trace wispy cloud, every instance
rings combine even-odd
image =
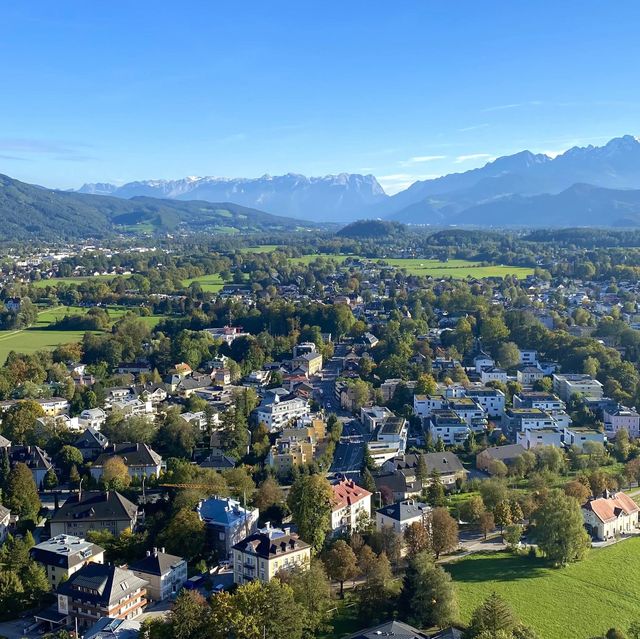
[[[73,161],[82,161],[96,159],[86,154],[87,149],[91,148],[90,145],[45,139],[25,138],[15,138],[5,137],[0,139],[0,152],[6,152],[1,155],[2,159],[21,160],[25,160],[32,156],[45,155],[54,156],[56,160]]]
[[[14,155],[6,154],[0,154],[0,159],[12,161],[28,161],[28,158],[26,158]]]
[[[461,128],[458,129],[458,132],[468,132],[485,128],[486,128],[490,125],[487,123],[481,123],[483,124],[474,125]]]
[[[436,161],[446,159],[447,156],[443,155],[426,155],[422,156],[416,156],[412,157],[407,160],[399,162],[400,166],[410,166],[418,164]]]
[[[470,154],[457,156],[454,161],[457,164],[469,161],[492,158],[492,154],[482,153],[477,153],[475,154]]]
[[[394,194],[407,188],[416,181],[433,179],[441,176],[438,174],[432,174],[420,175],[405,173],[396,173],[377,177],[377,180],[388,194]]]
[[[531,106],[540,106],[544,104],[544,101],[535,100],[533,101],[529,101],[505,104],[488,107],[482,110],[482,112],[491,112],[507,110],[514,109]]]

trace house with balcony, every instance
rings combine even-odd
[[[90,467],[91,476],[97,481],[101,479],[104,471],[104,467],[108,460],[118,456],[127,467],[128,473],[131,478],[154,477],[158,478],[163,467],[162,457],[146,444],[136,443],[123,443],[109,445],[98,457]]]
[[[365,513],[367,517],[371,517],[371,501],[372,493],[359,486],[352,480],[342,478],[332,484],[331,488],[333,493],[331,521],[331,526],[332,534],[336,535],[350,532],[356,530],[358,519]]]
[[[154,548],[147,552],[145,557],[129,565],[129,569],[140,579],[147,582],[147,600],[155,602],[164,601],[174,596],[182,589],[188,578],[186,560],[178,556],[166,553],[164,548]]]

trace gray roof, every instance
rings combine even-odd
[[[201,501],[198,505],[197,511],[201,520],[208,524],[226,526],[231,526],[238,522],[243,520],[251,513],[251,509],[246,509],[241,505],[239,501],[229,498],[212,497]]]
[[[9,448],[9,456],[11,464],[22,463],[26,464],[31,470],[48,470],[52,467],[52,463],[51,459],[46,452],[37,446],[26,446],[16,445]]]
[[[109,617],[103,617],[82,634],[85,639],[137,639],[141,625],[140,621],[133,619],[126,620]]]
[[[428,472],[438,471],[441,475],[462,472],[466,472],[458,457],[453,453],[448,451],[446,452],[424,453],[423,456]],[[395,457],[384,464],[386,468],[393,465],[394,470],[417,469],[418,463],[418,454],[412,453]]]
[[[121,458],[127,466],[151,466],[155,467],[160,465],[162,461],[162,457],[146,444],[138,443],[122,443],[120,444],[114,444],[108,447],[95,461],[93,466],[103,466],[108,459],[117,456]]]
[[[0,436],[0,448],[5,448],[11,446],[11,441],[1,435]]]
[[[86,491],[80,496],[74,493],[56,512],[50,521],[55,522],[62,522],[89,519],[98,521],[102,520],[129,521],[135,519],[138,507],[116,491],[101,492],[93,491]]]
[[[67,568],[74,567],[79,564],[85,563],[89,558],[104,552],[104,549],[97,545],[87,541],[81,538],[70,535],[60,535],[40,543],[32,548],[30,552],[33,559],[45,565]]]
[[[99,606],[113,605],[125,596],[131,594],[138,589],[146,586],[148,582],[136,576],[132,571],[111,565],[92,563],[88,563],[58,586],[57,593],[79,598],[85,601],[90,601]]]
[[[401,501],[379,509],[377,512],[382,514],[397,521],[402,522],[422,515],[427,513],[432,509],[429,505],[410,499],[407,500]]]
[[[176,566],[185,560],[181,557],[163,552],[157,552],[155,551],[150,553],[144,558],[129,565],[131,570],[153,575],[160,576],[167,574]]]
[[[488,448],[477,454],[485,453],[489,455],[492,459],[504,461],[507,460],[512,460],[522,455],[527,450],[520,444],[510,444],[503,446],[497,446]]]
[[[379,639],[382,637],[394,637],[394,639],[427,639],[427,635],[423,634],[417,629],[404,623],[395,620],[357,632],[346,639]]]

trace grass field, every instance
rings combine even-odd
[[[542,639],[588,639],[596,635],[603,635],[609,627],[616,626],[626,630],[631,621],[639,620],[638,603],[640,596],[640,581],[635,570],[640,570],[640,538],[633,538],[603,549],[591,550],[586,560],[561,569],[545,568],[539,561],[506,553],[472,555],[447,566],[456,584],[462,620],[468,622],[472,612],[493,591],[504,597],[524,623],[534,628]]]
[[[424,259],[403,258],[399,259],[385,259],[387,263],[398,268],[405,268],[409,274],[442,278],[451,277],[457,279],[473,278],[504,277],[508,275],[514,275],[519,278],[523,278],[533,273],[533,269],[524,267],[507,266],[499,265],[481,266],[479,263],[465,260],[450,260],[446,262]]]
[[[253,253],[255,254],[270,253],[280,248],[280,245],[260,245],[262,246],[250,247],[244,247],[240,249],[240,253]]]
[[[184,280],[182,281],[183,286],[188,287],[192,282],[196,282],[200,283],[202,290],[206,292],[219,292],[222,288],[224,283],[219,274],[210,274]]]
[[[58,284],[81,284],[90,281],[103,281],[107,282],[112,280],[118,276],[110,275],[95,275],[97,276],[75,277],[44,279],[32,282],[33,286],[37,288],[44,288],[48,286],[54,286]],[[121,277],[129,277],[127,274]]]
[[[51,350],[62,344],[81,341],[85,331],[69,331],[47,330],[48,326],[68,314],[84,314],[89,309],[82,307],[74,307],[61,306],[44,310],[39,313],[37,321],[33,326],[27,329],[14,331],[0,331],[0,364],[4,362],[9,352],[13,351],[25,353],[30,353],[40,350]],[[115,321],[124,315],[128,309],[120,306],[107,309],[111,320]],[[166,317],[162,316],[150,316],[141,318],[151,329]]]

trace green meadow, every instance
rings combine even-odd
[[[468,623],[474,609],[493,592],[500,594],[511,606],[523,623],[530,625],[543,639],[588,639],[596,635],[602,635],[613,625],[626,631],[631,621],[639,621],[640,580],[637,576],[640,569],[640,538],[636,537],[602,549],[592,549],[585,560],[560,569],[548,568],[539,560],[505,552],[472,555],[446,566],[456,585],[462,621]]]

